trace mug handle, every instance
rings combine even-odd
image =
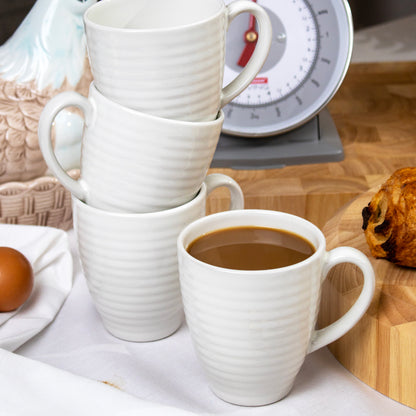
[[[368,308],[373,298],[375,287],[375,277],[373,268],[369,260],[363,253],[356,249],[351,247],[338,247],[328,252],[324,266],[322,280],[325,280],[331,268],[340,263],[351,263],[359,267],[363,274],[364,280],[364,284],[360,295],[356,301],[346,313],[336,321],[324,328],[318,330],[314,330],[312,335],[310,344],[307,352],[310,353],[336,340],[349,331],[362,317]]]
[[[235,180],[228,176],[223,174],[218,173],[214,173],[208,175],[205,179],[205,183],[207,187],[207,195],[217,188],[224,186],[229,189],[231,198],[230,203],[229,210],[244,209],[244,196],[242,191],[239,185]]]
[[[94,110],[93,106],[89,100],[80,94],[72,91],[68,91],[59,94],[53,97],[45,106],[42,112],[39,120],[38,129],[39,145],[46,163],[50,169],[61,183],[67,189],[80,200],[85,200],[87,193],[87,189],[86,185],[81,179],[77,180],[73,179],[64,169],[58,161],[53,148],[51,131],[53,123],[55,118],[59,112],[67,107],[74,106],[78,108],[84,113],[85,125],[87,128],[93,122]]]
[[[268,56],[272,40],[272,25],[269,17],[266,11],[260,6],[252,1],[244,0],[238,0],[231,3],[227,6],[228,12],[228,27],[233,19],[238,15],[244,12],[248,12],[254,16],[258,25],[258,40],[254,51],[250,59],[244,68],[235,79],[222,89],[221,98],[221,108],[227,104],[249,86],[250,84],[260,71]]]

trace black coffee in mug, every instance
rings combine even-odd
[[[315,251],[314,246],[301,236],[284,230],[253,226],[239,226],[216,230],[201,236],[189,244],[187,251],[194,257],[199,260],[212,265],[224,268],[240,270],[264,270],[285,267],[301,262],[311,256]]]

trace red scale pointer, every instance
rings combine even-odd
[[[255,19],[253,15],[250,15],[249,26],[248,30],[244,34],[244,38],[245,46],[243,51],[237,63],[240,67],[245,67],[252,55],[254,51],[258,38],[258,34],[255,28]],[[251,0],[256,3],[258,0]]]

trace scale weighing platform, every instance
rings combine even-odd
[[[279,168],[289,165],[331,162],[341,161],[344,157],[343,147],[337,130],[328,110],[324,109],[316,116],[302,126],[285,133],[270,137],[238,137],[222,133],[212,162],[211,167],[241,169],[268,169]]]

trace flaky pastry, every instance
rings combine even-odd
[[[408,167],[396,171],[381,187],[371,200],[367,207],[362,210],[363,224],[366,239],[373,256],[377,258],[384,258],[395,264],[411,267],[416,267],[416,167]]]

